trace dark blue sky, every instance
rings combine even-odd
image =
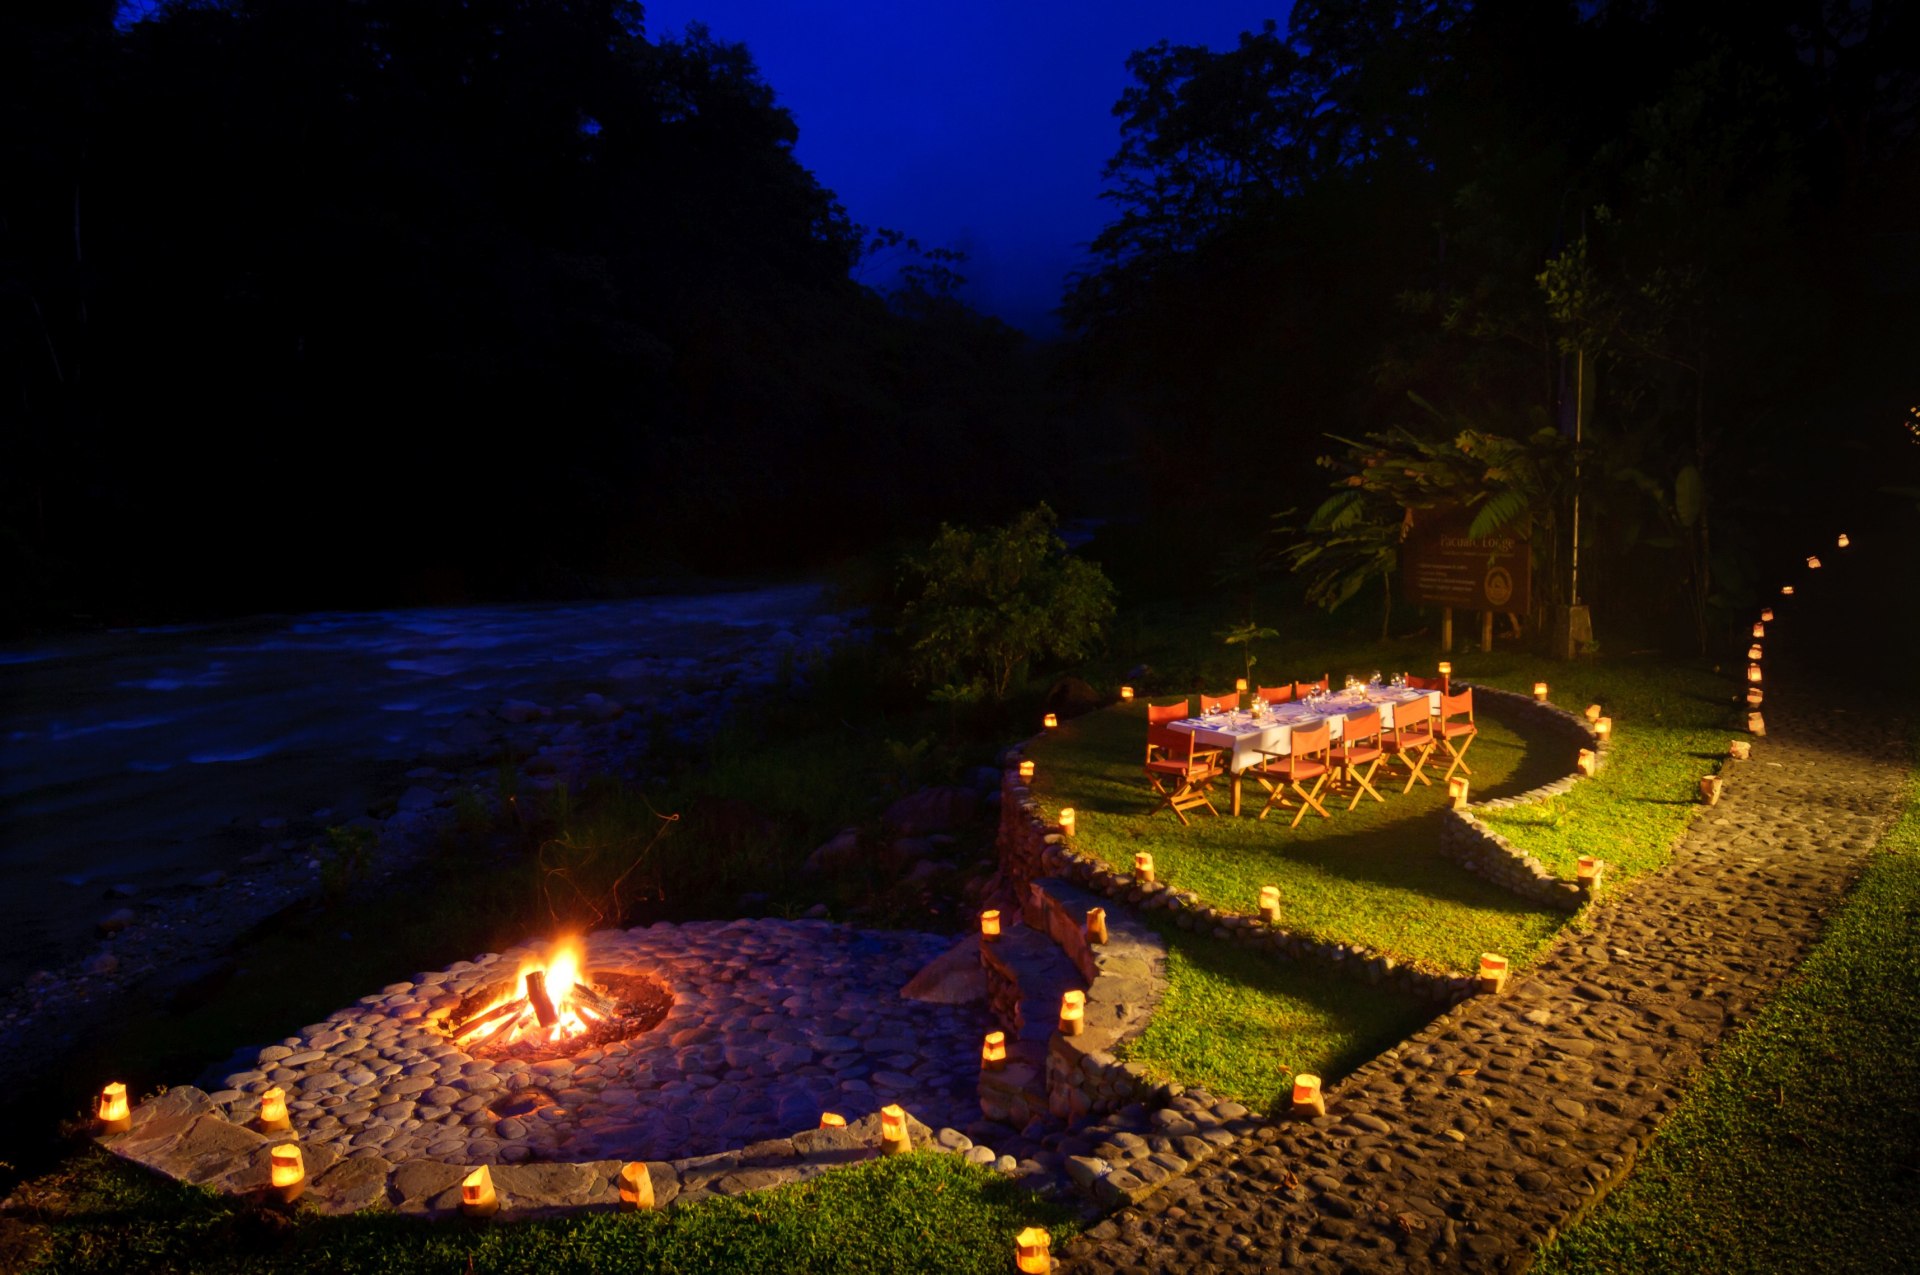
[[[748,44],[766,80],[801,128],[796,154],[863,225],[895,228],[929,245],[959,247],[969,252],[967,300],[1036,334],[1051,333],[1064,275],[1084,262],[1085,247],[1109,217],[1099,173],[1119,145],[1118,123],[1109,112],[1128,83],[1126,55],[1161,40],[1223,48],[1270,16],[1285,25],[1286,0],[1195,0],[1182,4],[1129,0],[850,0],[810,4],[792,0],[646,0],[647,29],[654,38],[678,33],[691,21],[704,21],[717,39]]]

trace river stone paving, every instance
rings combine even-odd
[[[1725,797],[1681,838],[1672,863],[1596,906],[1585,933],[1573,933],[1500,996],[1467,1001],[1352,1075],[1329,1095],[1329,1115],[1306,1123],[1265,1123],[1210,1162],[1095,1227],[1060,1254],[1062,1270],[1105,1272],[1271,1270],[1343,1271],[1524,1268],[1535,1249],[1616,1183],[1681,1094],[1689,1071],[1791,971],[1900,807],[1907,770],[1907,724],[1879,706],[1768,692],[1769,738],[1754,741],[1751,761],[1727,764]]]
[[[243,1123],[257,1114],[259,1093],[273,1084],[285,1089],[296,1138],[312,1153],[465,1164],[570,1161],[666,1161],[711,1154],[815,1127],[823,1110],[855,1119],[897,1102],[934,1129],[977,1121],[976,1085],[980,1040],[991,1026],[983,1004],[939,1005],[902,998],[901,990],[917,972],[951,945],[951,939],[914,933],[859,931],[821,921],[742,920],[596,932],[586,938],[586,970],[651,975],[670,989],[675,1003],[659,1026],[630,1039],[551,1061],[480,1060],[454,1046],[436,1026],[465,996],[513,978],[523,955],[545,956],[544,943],[492,954],[399,984],[259,1052],[256,1066],[234,1074],[209,1098],[231,1121]]]

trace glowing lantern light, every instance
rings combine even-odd
[[[1319,1076],[1307,1073],[1299,1073],[1295,1075],[1291,1098],[1291,1112],[1295,1117],[1326,1116],[1326,1105]]]
[[[125,1083],[114,1082],[105,1086],[100,1096],[97,1108],[97,1121],[102,1133],[120,1133],[129,1131],[131,1123],[130,1111]]]
[[[1236,679],[1235,686],[1236,693],[1244,695],[1248,689],[1248,681],[1244,678]]]
[[[497,1212],[499,1203],[488,1166],[482,1164],[466,1176],[461,1185],[461,1211],[469,1217],[487,1217]]]
[[[1468,804],[1470,789],[1470,783],[1465,777],[1455,776],[1446,780],[1451,809],[1464,811]]]
[[[1761,611],[1760,616],[1761,621],[1765,623],[1771,623],[1774,619],[1774,611],[1770,608],[1766,608]]]
[[[836,1128],[845,1128],[847,1124],[845,1117],[833,1112],[822,1112],[819,1128],[823,1129]]]
[[[1837,541],[1837,546],[1844,549],[1850,546],[1850,538],[1845,532],[1838,534]]]
[[[1750,711],[1747,716],[1747,728],[1750,734],[1759,737],[1764,737],[1766,733],[1763,715],[1757,711]]]
[[[1701,800],[1709,806],[1717,805],[1722,793],[1722,779],[1717,775],[1708,775],[1701,778],[1699,782],[1699,792]]]
[[[1024,1275],[1049,1275],[1052,1269],[1050,1253],[1050,1233],[1043,1228],[1029,1227],[1019,1232],[1015,1238],[1016,1268]]]
[[[1070,837],[1075,836],[1076,826],[1076,812],[1074,808],[1066,807],[1059,811],[1059,825],[1063,835]]]
[[[1545,703],[1549,696],[1549,685],[1544,682],[1536,682],[1533,686],[1533,696],[1537,703]]]
[[[1750,759],[1751,749],[1751,742],[1744,740],[1734,740],[1729,742],[1729,756],[1735,760],[1744,761]]]
[[[1123,685],[1120,689],[1120,697],[1123,702],[1132,702],[1135,697],[1135,692],[1133,687],[1129,685]]]
[[[1765,637],[1765,624],[1761,622],[1757,622],[1752,626],[1751,635],[1754,639],[1758,640]]]
[[[624,1164],[619,1177],[618,1186],[621,1208],[625,1210],[640,1211],[652,1210],[657,1202],[649,1170],[643,1162],[635,1161]]]
[[[1810,556],[1805,560],[1809,569],[1820,569],[1822,565],[1821,560],[1816,556]]]
[[[912,1150],[910,1133],[906,1121],[906,1114],[902,1108],[894,1103],[881,1108],[881,1149],[883,1155],[895,1155],[907,1153]]]
[[[1451,663],[1447,661],[1440,661],[1437,666],[1437,672],[1443,679],[1450,678],[1452,667]]]
[[[1603,741],[1609,739],[1612,727],[1612,719],[1604,716],[1594,721],[1594,731],[1597,738]]]
[[[1763,649],[1760,644],[1756,643],[1750,645],[1747,655],[1749,659],[1753,661],[1757,661],[1763,658]]]
[[[1043,727],[1046,729],[1054,729],[1058,727],[1058,719],[1056,714],[1051,712],[1044,715],[1043,720]]]
[[[1259,897],[1259,911],[1262,919],[1271,924],[1277,924],[1280,918],[1280,893],[1277,885],[1265,885],[1260,888]]]
[[[1762,673],[1761,666],[1757,663],[1751,663],[1748,668],[1746,676],[1749,683],[1758,684],[1762,682]]]
[[[1507,959],[1502,955],[1491,953],[1483,953],[1480,958],[1478,977],[1478,989],[1483,994],[1495,994],[1501,991],[1508,976],[1509,966]]]
[[[1097,945],[1107,943],[1109,938],[1106,913],[1104,907],[1096,907],[1088,908],[1085,919],[1085,932],[1088,943]]]
[[[1134,867],[1136,880],[1143,883],[1151,883],[1155,881],[1155,870],[1153,856],[1147,852],[1137,852],[1134,858]]]
[[[1084,1018],[1085,992],[1077,990],[1069,990],[1063,993],[1059,1017],[1058,1030],[1062,1035],[1080,1035],[1084,1030]]]
[[[1029,781],[1034,777],[1035,769],[1035,763],[1028,758],[1019,762],[1018,771],[1019,778],[1024,781]]]
[[[997,940],[1002,933],[1001,922],[1001,912],[997,909],[990,909],[980,912],[980,930],[982,939],[989,942]]]
[[[284,1091],[278,1087],[271,1087],[261,1094],[259,1114],[255,1125],[262,1131],[275,1132],[290,1130],[291,1126],[286,1104]]]
[[[306,1178],[302,1153],[296,1143],[289,1142],[273,1146],[270,1152],[269,1164],[271,1189],[284,1201],[290,1203],[303,1192]]]
[[[1782,585],[1781,592],[1782,596],[1793,596],[1795,592],[1794,585]]]
[[[1604,868],[1603,862],[1595,857],[1582,855],[1577,861],[1576,883],[1581,889],[1591,891],[1597,887]]]
[[[1746,701],[1750,707],[1758,707],[1763,703],[1764,693],[1759,687],[1749,687],[1746,696]]]
[[[985,1034],[982,1050],[982,1068],[988,1071],[997,1071],[1004,1068],[1007,1058],[1006,1040],[1004,1031],[994,1031]]]
[[[1602,715],[1604,710],[1601,705],[1596,702],[1587,706],[1584,712],[1586,719],[1590,722],[1596,722]]]
[[[1577,767],[1581,774],[1590,777],[1595,774],[1597,766],[1597,756],[1593,749],[1581,749],[1578,754],[1577,761]]]

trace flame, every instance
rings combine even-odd
[[[557,1043],[587,1031],[590,1023],[601,1021],[601,1016],[585,1006],[573,1004],[575,987],[582,982],[583,952],[578,938],[570,936],[555,941],[544,962],[533,957],[522,959],[511,984],[472,1017],[477,1025],[456,1037],[454,1044],[484,1043],[510,1046],[524,1040],[540,1037],[547,1043]],[[550,1028],[542,1028],[529,1016],[500,1035],[494,1024],[477,1022],[487,1013],[525,998],[527,974],[544,971],[544,984],[556,1012],[556,1020]]]

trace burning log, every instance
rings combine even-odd
[[[526,999],[531,1006],[540,1027],[549,1028],[555,1025],[558,1020],[558,1015],[545,983],[545,971],[536,969],[528,972],[524,979]]]

